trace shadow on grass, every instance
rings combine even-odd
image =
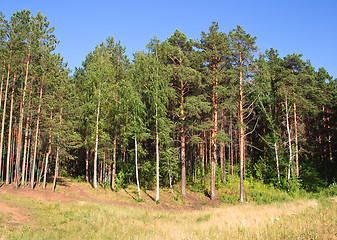
[[[123,189],[128,196],[129,194],[130,198],[131,196],[133,200],[137,200],[137,198],[136,198],[131,194],[126,190],[128,189],[123,188]]]
[[[143,190],[143,191],[145,194],[146,195],[153,201],[156,202],[154,198],[145,191],[147,190]]]

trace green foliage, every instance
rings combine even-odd
[[[326,188],[322,189],[321,193],[320,191],[320,196],[328,197],[332,197],[337,196],[337,185],[335,182],[331,184]]]
[[[237,195],[223,194],[219,196],[219,200],[224,203],[229,204],[238,204],[239,202],[239,197]]]
[[[290,201],[292,198],[286,191],[275,188],[273,185],[268,185],[264,184],[260,181],[255,181],[257,180],[250,179],[245,181],[245,193],[247,196],[247,201],[249,202],[253,202],[257,204],[268,204],[274,202]]]
[[[127,176],[123,171],[119,171],[115,177],[115,182],[117,190],[119,189],[123,189],[127,187],[128,182],[127,181]]]
[[[146,189],[153,189],[153,186],[154,188],[156,182],[155,175],[155,164],[152,163],[155,161],[151,160],[153,161],[146,161],[141,165],[139,169],[140,177],[140,185]]]

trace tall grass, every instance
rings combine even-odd
[[[37,200],[15,195],[10,195],[2,193],[0,197],[2,204],[18,211],[25,215],[25,218],[19,219],[0,211],[0,239],[103,239],[232,239],[330,239],[337,238],[337,198],[328,198],[320,200],[302,200],[261,205],[250,204],[238,205],[228,205],[217,208],[206,208],[202,210],[184,211],[163,211],[132,207],[124,207],[100,203],[95,203],[83,201],[70,201],[66,202]]]

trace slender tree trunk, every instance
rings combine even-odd
[[[52,191],[55,191],[57,178],[58,178],[59,166],[59,154],[60,144],[59,133],[57,136],[56,157],[55,162],[55,168],[54,179],[53,184]],[[61,106],[60,113],[60,117],[59,124],[60,130],[62,126],[62,115],[63,109]]]
[[[22,130],[24,113],[25,95],[26,93],[28,76],[29,66],[30,60],[29,62],[30,54],[28,54],[27,58],[25,76],[24,82],[23,86],[22,97],[20,104],[19,122],[18,129],[17,139],[16,154],[16,188],[18,187],[19,181],[19,171],[22,146]]]
[[[158,123],[157,119],[158,115],[157,103],[155,104],[156,116],[155,126],[156,130],[156,202],[160,201],[159,200],[159,144],[158,127]]]
[[[34,143],[34,150],[32,162],[31,179],[31,188],[33,191],[34,187],[34,181],[36,160],[37,152],[37,147],[39,131],[39,127],[41,110],[42,99],[43,89],[43,79],[42,77],[41,82],[40,90],[39,103],[37,117],[36,123],[36,127]]]
[[[288,176],[287,179],[288,181],[288,185],[290,182],[291,173],[292,157],[292,148],[291,133],[289,121],[289,114],[288,105],[287,96],[286,99],[285,103],[286,107],[286,123],[288,138],[289,155]]]
[[[138,174],[138,153],[137,144],[137,140],[136,135],[134,139],[135,143],[135,159],[136,175],[136,179],[138,192],[138,196],[139,200],[141,198],[140,191],[139,179]]]
[[[29,149],[28,140],[29,130],[30,114],[27,114],[26,124],[25,128],[24,145],[23,159],[22,166],[22,176],[21,187],[23,187],[24,189],[26,182],[26,159],[28,160],[28,156],[27,152]],[[31,81],[31,83],[29,95],[28,108],[27,106],[28,111],[30,110],[31,102],[32,86],[32,82],[34,81]],[[28,161],[27,162],[27,167],[28,165]]]
[[[10,64],[8,64],[7,78],[6,83],[4,98],[3,111],[2,121],[1,130],[0,148],[0,167],[1,181],[3,180],[2,167],[3,148],[4,133],[5,127],[6,112],[7,96],[8,92],[9,78],[10,68]]]
[[[221,174],[221,178],[224,184],[225,183],[226,183],[225,171],[224,160],[224,152],[225,146],[224,143],[221,147],[220,145],[220,158]]]
[[[7,160],[6,177],[6,184],[9,184],[10,182],[10,165],[11,151],[12,137],[11,139],[12,127],[13,114],[14,102],[14,98],[15,80],[16,76],[14,74],[12,89],[11,99],[10,114],[9,124],[8,131],[8,143],[7,156]]]
[[[89,183],[89,149],[87,145],[88,144],[87,142],[87,138],[85,139],[86,151],[86,183]]]
[[[45,166],[44,172],[43,189],[47,188],[46,187],[46,181],[47,173],[48,163],[49,157],[51,153],[51,149],[52,135],[52,125],[50,122],[49,132],[48,147],[48,151],[46,155]],[[50,117],[50,121],[52,121],[53,115],[53,109],[51,109]]]
[[[181,141],[181,196],[186,196],[186,167],[185,150],[185,131],[184,127],[181,127],[180,133]]]
[[[233,129],[232,114],[230,114],[230,130],[229,128],[230,134],[229,132],[230,138],[230,159],[231,165],[230,163],[231,167],[231,177],[233,181],[234,175],[233,177],[234,173],[234,155],[233,138]]]
[[[217,142],[215,137],[216,137],[218,130],[218,120],[217,99],[217,94],[216,89],[218,85],[218,79],[215,77],[214,79],[212,95],[212,101],[213,107],[212,120],[214,124],[214,127],[211,132],[211,136],[210,145],[211,149],[210,154],[211,152],[211,159],[210,157],[211,163],[211,200],[215,200],[216,198],[216,192],[215,186],[216,172],[217,152]],[[215,68],[216,67],[212,68],[215,69]]]
[[[111,187],[113,191],[116,191],[115,183],[116,167],[116,159],[117,155],[116,157],[117,152],[116,154],[117,143],[116,134],[114,137],[113,146],[114,144],[113,151],[113,157],[112,174],[112,180]]]
[[[204,142],[201,142],[199,145],[200,149],[201,165],[201,179],[203,185],[204,183],[204,173],[205,175],[204,166],[205,157],[204,150]]]
[[[294,122],[295,138],[295,151],[296,167],[296,175],[298,179],[299,177],[299,151],[298,136],[298,132],[297,115],[297,107],[295,102],[294,104]]]
[[[99,123],[100,105],[100,97],[101,91],[99,88],[99,95],[97,109],[96,127],[96,134],[95,147],[94,164],[94,168],[93,185],[95,190],[97,190],[97,167],[98,149],[98,135]]]
[[[239,95],[240,93],[239,111],[239,115],[240,125],[239,129],[240,133],[240,138],[239,136],[240,142],[239,146],[240,148],[240,202],[243,203],[244,201],[244,186],[243,182],[244,168],[244,132],[243,123],[244,125],[243,118],[243,74],[241,70],[240,72],[240,90]],[[242,62],[241,55],[240,53],[240,63]]]

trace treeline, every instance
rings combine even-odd
[[[34,186],[41,183],[45,189],[47,180],[53,181],[53,190],[59,174],[76,177],[81,176],[96,189],[99,184],[115,190],[131,183],[137,184],[140,198],[140,188],[156,188],[158,202],[160,186],[181,185],[181,195],[186,195],[186,185],[208,186],[211,199],[216,199],[216,188],[240,176],[240,200],[244,201],[244,178],[252,177],[291,191],[300,188],[310,191],[314,191],[333,182],[336,175],[336,138],[336,82],[322,67],[317,71],[297,53],[281,58],[276,50],[271,49],[257,56],[256,38],[247,33],[239,26],[228,33],[221,32],[217,23],[213,23],[207,32],[202,32],[200,40],[190,40],[177,29],[172,36],[162,42],[155,38],[150,40],[147,50],[135,53],[132,60],[128,59],[120,42],[109,37],[88,54],[81,67],[77,68],[71,77],[61,57],[53,52],[58,42],[46,18],[40,13],[33,17],[29,11],[24,10],[14,14],[9,21],[0,15],[0,41],[1,109],[0,168],[1,180],[7,184],[15,183],[16,187]]]

